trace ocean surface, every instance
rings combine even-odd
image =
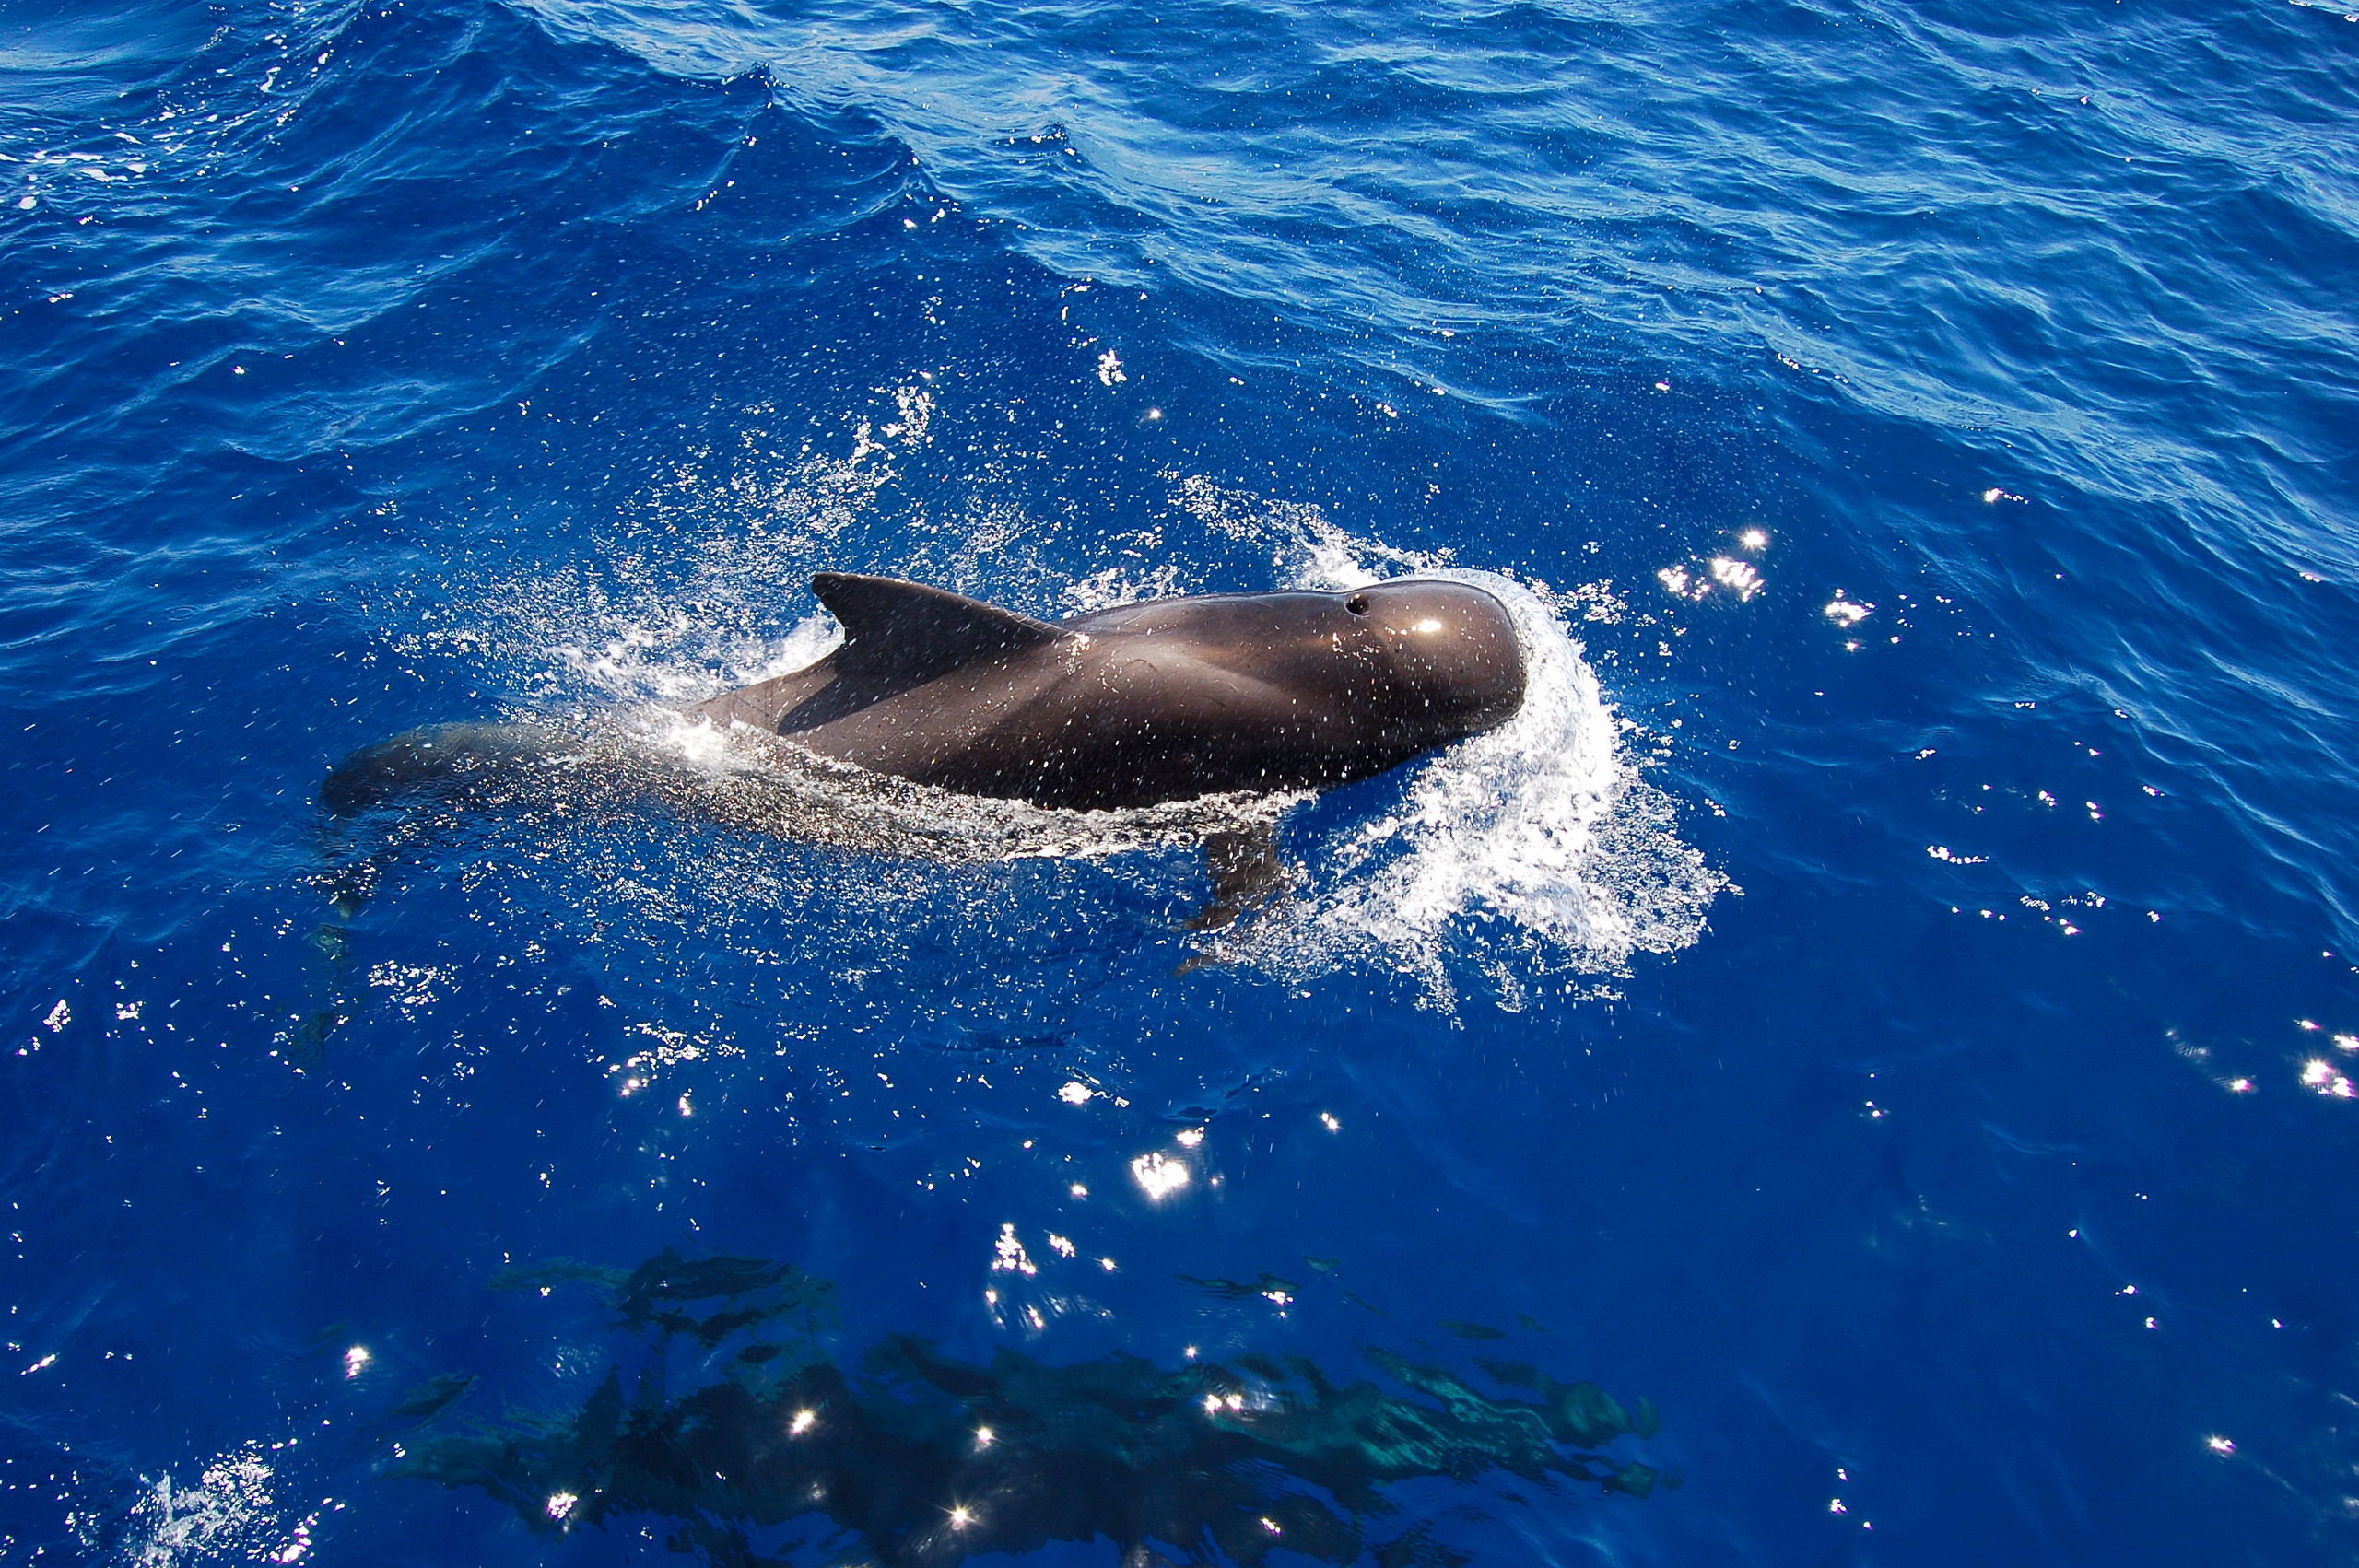
[[[0,1],[0,1564],[2335,1564],[2359,1550],[2359,15],[2286,0],[1326,3],[798,0]],[[1151,596],[1456,575],[1514,606],[1535,677],[1508,728],[1282,814],[1292,893],[1226,934],[1190,931],[1206,875],[1187,842],[1084,823],[1045,846],[947,802],[921,855],[662,807],[493,813],[369,848],[321,812],[319,782],[354,747],[443,720],[653,716],[824,650],[816,569],[904,575],[1049,616]]]

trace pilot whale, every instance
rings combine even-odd
[[[1135,807],[1216,793],[1322,789],[1374,776],[1439,746],[1502,724],[1522,703],[1525,675],[1522,649],[1508,610],[1488,592],[1457,582],[1406,579],[1341,593],[1294,591],[1154,599],[1048,623],[941,590],[890,579],[830,573],[814,579],[813,591],[846,630],[843,645],[810,668],[722,695],[687,709],[692,717],[777,733],[827,757],[957,792],[1019,799],[1039,806],[1089,810]]]
[[[1499,599],[1464,582],[1409,578],[1337,592],[1300,591],[1168,597],[1045,621],[941,589],[886,577],[829,572],[813,578],[812,591],[844,629],[841,645],[813,665],[687,706],[682,717],[734,735],[765,735],[840,765],[945,790],[1061,810],[1117,811],[1213,796],[1315,791],[1365,779],[1507,721],[1523,702],[1527,664],[1514,621]],[[329,811],[344,816],[415,793],[474,802],[524,798],[534,787],[520,777],[552,758],[550,739],[534,727],[472,724],[414,732],[357,752],[331,773],[321,793]],[[1283,881],[1265,832],[1208,840],[1218,897],[1199,925],[1223,923]]]

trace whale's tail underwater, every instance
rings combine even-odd
[[[472,721],[419,730],[359,748],[336,766],[320,787],[320,802],[334,817],[346,818],[404,802],[428,799],[454,808],[494,809],[522,799],[550,769],[564,766],[569,751],[564,736],[547,726]]]
[[[1191,928],[1215,930],[1266,904],[1288,881],[1269,833],[1278,806],[1305,793],[1364,779],[1508,720],[1523,703],[1526,663],[1512,617],[1495,597],[1466,583],[1406,578],[1345,592],[1291,591],[1156,599],[1047,623],[945,591],[887,578],[829,573],[812,588],[845,628],[842,645],[811,666],[698,703],[671,717],[662,736],[617,724],[459,723],[413,731],[359,749],[330,771],[320,799],[336,825],[391,811],[445,821],[477,812],[614,810],[653,803],[783,834],[895,853],[975,858],[978,842],[1016,853],[1102,852],[1109,844],[1191,840],[1206,847],[1214,896]],[[364,898],[371,867],[339,897]],[[932,826],[964,802],[968,820]]]

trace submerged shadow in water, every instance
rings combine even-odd
[[[1275,1550],[1330,1563],[1436,1568],[1468,1561],[1414,1525],[1387,1532],[1388,1485],[1427,1478],[1469,1484],[1495,1472],[1543,1487],[1579,1484],[1645,1497],[1661,1479],[1652,1467],[1602,1452],[1622,1436],[1653,1436],[1657,1422],[1646,1400],[1628,1412],[1590,1382],[1561,1383],[1519,1363],[1482,1362],[1491,1380],[1530,1397],[1481,1393],[1456,1373],[1374,1349],[1363,1352],[1402,1392],[1363,1379],[1339,1383],[1306,1357],[1245,1357],[1169,1370],[1123,1353],[1058,1366],[1007,1350],[980,1363],[955,1359],[917,1336],[888,1335],[847,1372],[821,1346],[837,1325],[833,1285],[784,1264],[734,1257],[689,1261],[668,1250],[628,1274],[567,1262],[505,1271],[494,1283],[520,1289],[593,1280],[607,1285],[623,1326],[640,1336],[639,1364],[613,1366],[579,1412],[540,1420],[511,1413],[463,1433],[409,1436],[394,1472],[487,1492],[544,1533],[647,1515],[667,1520],[672,1546],[728,1568],[813,1562],[933,1564],[1104,1538],[1132,1568],[1165,1562],[1261,1563]]]

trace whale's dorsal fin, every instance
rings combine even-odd
[[[1055,626],[944,590],[890,578],[844,573],[820,573],[812,579],[813,592],[844,627],[845,642],[834,658],[839,671],[863,683],[917,684],[979,658],[1056,641],[1069,635]]]

